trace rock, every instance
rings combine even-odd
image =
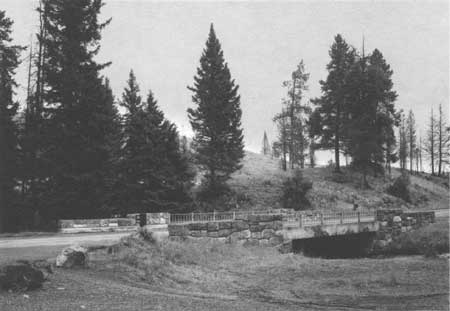
[[[232,227],[238,231],[246,230],[249,229],[249,224],[247,222],[241,221],[236,221],[232,223]]]
[[[207,230],[207,223],[192,223],[188,225],[189,230]]]
[[[221,237],[227,237],[232,234],[232,231],[229,229],[220,229],[218,232],[218,236]]]
[[[59,267],[66,268],[79,267],[83,267],[87,266],[88,260],[88,250],[82,246],[74,245],[75,246],[70,246],[64,249],[63,250],[60,255],[57,256],[56,261],[56,266]]]
[[[276,232],[272,229],[264,229],[262,232],[262,238],[266,239],[270,239],[275,233]]]
[[[18,291],[25,290],[31,290],[36,289],[42,287],[42,284],[45,280],[43,272],[37,268],[28,263],[22,262],[17,263],[5,266],[0,270],[0,288],[4,290]]]
[[[393,222],[401,222],[402,220],[400,216],[394,216],[393,218]]]
[[[218,231],[219,229],[219,224],[214,222],[211,222],[207,223],[207,230],[210,231]]]
[[[278,236],[274,236],[269,239],[269,244],[273,246],[275,246],[281,244],[283,241],[283,237]]]
[[[232,222],[219,222],[219,230],[226,229],[232,229]]]
[[[251,238],[254,239],[261,239],[262,237],[262,236],[261,232],[251,232]]]
[[[189,235],[189,230],[187,226],[181,225],[172,224],[168,226],[169,236],[185,236]]]
[[[270,244],[268,239],[263,239],[259,240],[260,247],[261,246],[269,246]]]
[[[290,253],[292,253],[292,241],[287,241],[277,247],[278,251],[283,254]]]

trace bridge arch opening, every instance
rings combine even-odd
[[[295,253],[301,253],[306,256],[312,257],[333,258],[355,258],[366,257],[370,255],[371,246],[375,237],[376,232],[363,232],[361,233],[349,234],[345,235],[327,236],[292,240],[292,248]]]

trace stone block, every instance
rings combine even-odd
[[[220,229],[218,232],[218,236],[221,237],[227,237],[231,235],[232,233],[233,232],[229,229]]]
[[[251,232],[260,232],[265,229],[265,227],[258,224],[250,224],[249,228]]]
[[[283,237],[278,236],[274,236],[269,239],[269,244],[273,246],[279,245],[283,243]]]
[[[277,220],[273,222],[273,228],[275,231],[283,229],[283,221],[279,220]]]
[[[249,229],[249,224],[247,222],[241,221],[236,221],[232,223],[232,228],[238,231],[246,230]]]
[[[210,231],[218,231],[219,229],[219,223],[214,222],[211,222],[207,223],[207,230]]]
[[[189,235],[189,230],[187,226],[183,225],[170,225],[168,226],[169,236],[185,236]]]
[[[189,230],[207,230],[207,223],[192,223],[188,225]]]
[[[270,239],[273,235],[274,237],[275,231],[273,229],[264,229],[262,232],[262,238],[265,239]]]
[[[258,231],[259,232],[251,232],[251,238],[254,239],[261,239],[262,237],[262,233]]]
[[[219,222],[219,230],[224,229],[232,229],[232,222]]]
[[[240,239],[247,239],[251,237],[251,231],[249,230],[244,230],[240,232],[239,231],[240,237]]]

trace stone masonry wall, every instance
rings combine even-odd
[[[282,230],[283,226],[282,219],[282,215],[243,215],[238,217],[233,221],[212,222],[185,224],[169,224],[168,228],[169,232],[169,238],[174,239],[182,239],[186,238],[193,239],[213,239],[217,241],[233,243],[239,243],[249,245],[273,246],[281,244],[283,240]]]
[[[377,220],[379,223],[379,229],[375,238],[374,249],[381,250],[389,246],[401,233],[411,231],[435,222],[435,214],[433,211],[421,212],[406,211],[399,209],[393,210],[377,210]]]

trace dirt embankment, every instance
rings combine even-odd
[[[361,189],[362,174],[343,168],[343,175],[334,175],[331,167],[318,167],[316,168],[305,168],[303,172],[304,176],[313,181],[313,187],[308,196],[314,209],[332,210],[351,209],[355,203],[362,208],[385,208],[430,209],[447,209],[450,203],[448,194],[449,190],[445,178],[432,177],[428,174],[412,175],[410,189],[413,203],[408,203],[385,192],[388,187],[400,173],[397,169],[393,169],[392,176],[368,176],[370,189]],[[243,209],[257,209],[280,208],[280,198],[282,194],[282,184],[285,179],[290,176],[292,171],[285,172],[281,170],[279,160],[266,156],[246,151],[242,169],[233,174],[229,184],[236,194],[236,207]]]

